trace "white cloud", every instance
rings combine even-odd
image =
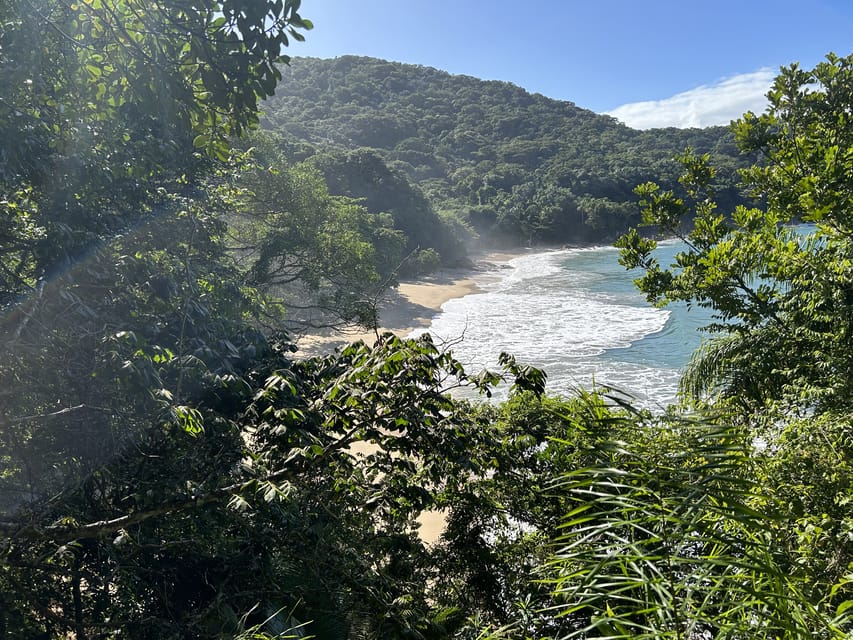
[[[756,113],[762,113],[767,105],[766,95],[777,73],[767,67],[757,71],[724,78],[713,85],[704,85],[659,101],[636,102],[623,105],[607,113],[633,128],[644,129],[663,127],[676,127],[681,128],[725,125],[750,110]]]

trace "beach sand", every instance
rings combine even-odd
[[[527,252],[494,252],[476,257],[473,269],[450,269],[413,281],[402,282],[386,295],[380,306],[380,328],[378,332],[353,330],[333,331],[304,336],[296,342],[299,349],[296,355],[304,357],[327,354],[350,343],[361,340],[370,345],[374,343],[378,334],[389,331],[403,338],[419,327],[428,327],[445,302],[481,291],[478,284],[489,280],[513,258],[522,255]],[[421,514],[417,521],[420,525],[418,532],[422,540],[429,544],[436,542],[445,528],[445,516],[439,511],[429,511]],[[353,450],[356,454],[368,454],[371,448],[360,442]]]
[[[371,346],[380,333],[391,332],[403,338],[417,328],[429,326],[433,317],[440,313],[442,305],[449,300],[463,297],[481,290],[474,278],[480,272],[469,270],[445,270],[439,274],[412,281],[401,282],[395,289],[388,292],[380,304],[379,331],[375,332],[358,329],[329,330],[303,336],[297,340],[298,351],[296,355],[306,357],[326,354],[360,339]]]

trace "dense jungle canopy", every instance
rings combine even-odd
[[[635,132],[607,119],[509,86],[373,60],[288,61],[283,47],[312,29],[298,1],[9,0],[0,6],[0,635],[7,638],[95,639],[284,638],[847,638],[851,632],[851,376],[853,304],[853,57],[832,57],[814,69],[783,68],[763,115],[747,114],[730,130]],[[506,241],[535,240],[549,228],[569,242],[614,236],[633,221],[633,197],[644,224],[688,241],[674,265],[657,264],[649,235],[629,231],[619,240],[624,264],[645,270],[637,285],[655,302],[690,301],[715,311],[714,334],[686,371],[682,403],[656,416],[592,389],[567,398],[548,396],[545,374],[504,353],[500,371],[470,372],[427,336],[408,341],[388,334],[317,358],[296,358],[289,327],[347,323],[375,326],[378,299],[402,272],[416,273],[462,257],[461,232]],[[514,388],[504,404],[460,401],[450,393],[462,384],[489,393],[502,378]],[[418,533],[424,513],[445,518],[440,538],[427,542]]]
[[[677,185],[679,168],[673,157],[689,146],[699,153],[710,153],[718,169],[715,186],[722,205],[732,207],[741,201],[736,170],[747,165],[728,128],[632,130],[610,117],[526,91],[509,83],[456,76],[431,68],[346,55],[332,60],[295,58],[284,72],[284,81],[274,97],[263,104],[262,126],[309,145],[318,152],[359,154],[357,158],[377,157],[417,186],[444,220],[490,242],[514,245],[531,242],[578,243],[610,241],[639,221],[639,212],[633,190],[636,185],[654,179],[670,187]],[[362,195],[352,184],[330,185],[335,192]]]

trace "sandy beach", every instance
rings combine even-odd
[[[396,288],[387,292],[380,304],[380,329],[376,332],[358,329],[329,330],[303,336],[297,340],[298,351],[297,356],[313,356],[326,354],[355,341],[362,340],[368,344],[373,344],[379,334],[387,332],[403,337],[420,327],[428,327],[445,302],[480,291],[478,284],[488,278],[490,274],[504,267],[509,260],[525,253],[521,252],[494,252],[475,257],[473,269],[445,269],[417,280],[401,282]]]
[[[447,269],[415,281],[401,282],[395,289],[388,292],[382,302],[380,312],[380,328],[378,332],[358,330],[331,332],[303,336],[297,343],[299,349],[297,356],[323,355],[352,342],[360,340],[372,345],[378,334],[389,331],[403,338],[417,328],[429,326],[445,302],[480,291],[478,284],[492,277],[512,259],[526,252],[514,252],[495,252],[475,257],[473,269]],[[441,512],[429,511],[421,514],[418,520],[420,526],[418,533],[426,543],[436,542],[445,528],[445,517]],[[360,454],[370,453],[370,447],[363,444],[352,448]]]

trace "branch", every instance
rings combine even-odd
[[[13,539],[36,541],[50,541],[61,544],[81,539],[97,539],[106,537],[124,528],[142,523],[156,517],[185,511],[223,500],[248,489],[257,482],[278,480],[290,474],[290,469],[281,469],[262,478],[231,484],[214,490],[206,494],[167,502],[155,508],[81,525],[73,524],[55,524],[42,527],[34,524],[24,525],[14,521],[0,521],[0,532]]]
[[[157,517],[187,511],[227,499],[250,489],[258,483],[278,481],[287,478],[294,478],[298,470],[286,466],[262,477],[235,483],[215,489],[205,494],[166,502],[155,508],[81,525],[77,524],[55,524],[44,526],[33,524],[24,524],[14,521],[0,521],[0,534],[7,536],[10,540],[47,541],[62,544],[81,539],[99,539],[104,538],[122,529],[139,524]],[[349,445],[352,440],[353,431],[349,431],[325,448],[315,460],[324,457]],[[297,456],[292,456],[285,464],[305,460]],[[0,550],[7,544],[0,540]]]
[[[96,407],[84,404],[80,404],[71,407],[67,407],[50,413],[30,415],[8,420],[7,419],[7,424],[19,424],[25,422],[47,418],[57,417],[59,416],[86,409],[110,413],[114,410],[108,408]]]

